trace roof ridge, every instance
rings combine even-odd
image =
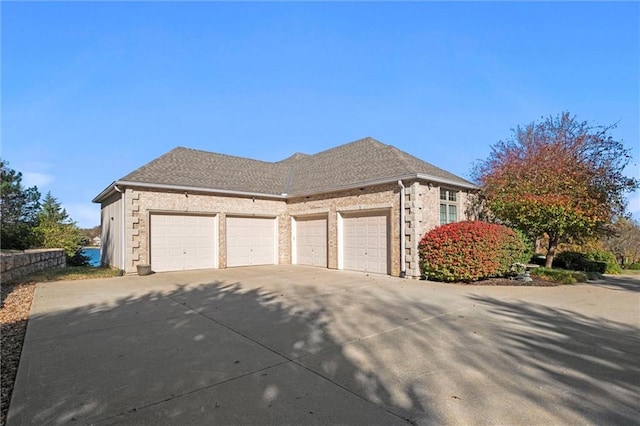
[[[282,163],[286,162],[295,161],[305,158],[310,157],[311,155],[299,152],[295,152],[295,153],[284,159],[277,162],[275,163]]]
[[[392,145],[385,145],[397,158],[405,169],[406,173],[411,173],[411,168],[407,160],[406,156],[412,154],[409,154]]]
[[[292,164],[288,166],[287,174],[285,178],[284,187],[282,193],[287,195],[290,191],[292,186],[294,173],[295,173],[295,166],[296,165]]]
[[[368,136],[354,141],[348,142],[344,144],[323,150],[314,154],[309,155],[309,157],[313,157],[330,152],[335,150],[344,149],[355,144],[365,142],[375,142],[373,143],[384,145],[384,144],[371,137]]]

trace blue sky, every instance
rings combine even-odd
[[[491,145],[510,136],[513,128],[566,110],[593,124],[619,124],[611,134],[633,150],[634,161],[626,174],[640,178],[640,3],[409,2],[405,3],[281,2],[239,3],[219,2],[65,2],[1,2],[2,157],[24,175],[24,184],[37,185],[43,194],[50,190],[82,228],[99,225],[99,207],[89,201],[109,184],[178,145],[268,161],[282,160],[295,152],[314,153],[367,136],[396,147],[468,179],[474,161],[488,157]],[[640,201],[636,195],[629,208],[640,218]]]

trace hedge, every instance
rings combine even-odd
[[[492,277],[499,277],[509,275],[515,263],[526,263],[529,259],[531,253],[521,235],[506,226],[476,221],[467,221],[448,224],[436,228],[425,234],[419,244],[420,265],[425,277],[431,280],[450,282],[458,281],[469,282]]]
[[[597,272],[603,274],[618,274],[622,272],[621,268],[618,264],[615,257],[612,253],[605,251],[593,251],[585,253],[571,251],[567,251],[558,254],[554,259],[553,266],[570,270],[590,272]]]

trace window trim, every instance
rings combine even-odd
[[[458,193],[459,191],[444,187],[440,187],[439,204],[439,218],[440,226],[459,221],[459,200]],[[452,214],[454,215],[453,220],[452,219]],[[444,214],[444,221],[443,218],[443,212]]]

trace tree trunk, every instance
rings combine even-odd
[[[549,235],[549,242],[547,250],[545,266],[547,268],[552,268],[553,261],[559,240],[559,237]]]
[[[534,253],[541,253],[542,251],[542,242],[540,237],[537,237],[535,240],[534,249]]]

